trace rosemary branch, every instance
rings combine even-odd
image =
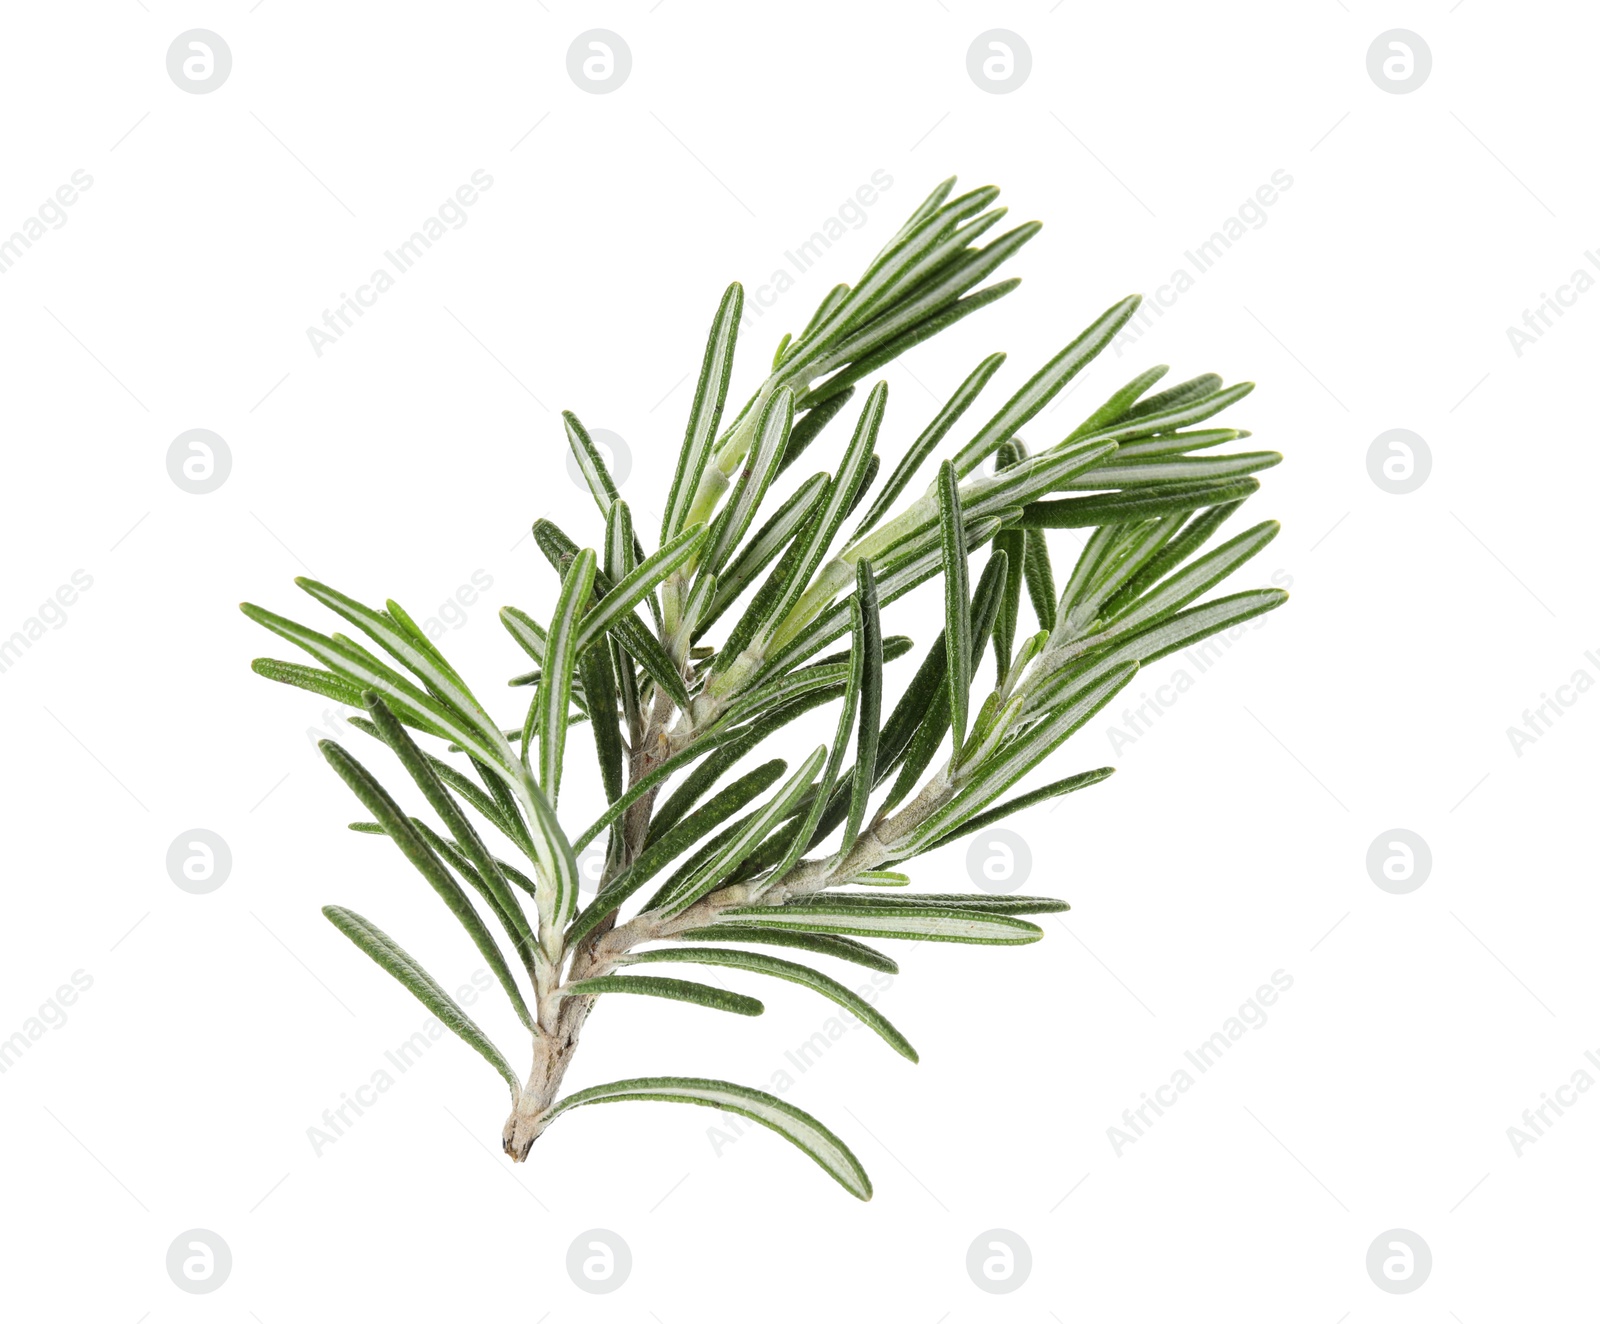
[[[376,609],[309,579],[299,585],[384,652],[245,603],[245,614],[309,654],[317,666],[257,658],[257,673],[368,710],[356,726],[391,749],[443,826],[411,818],[368,770],[335,741],[322,742],[327,759],[373,817],[351,827],[391,839],[449,908],[491,968],[531,1039],[531,1068],[521,1074],[417,960],[371,921],[340,905],[323,909],[331,923],[494,1067],[512,1095],[501,1142],[516,1162],[566,1109],[624,1098],[699,1103],[743,1113],[799,1146],[856,1197],[869,1198],[872,1185],[848,1146],[813,1117],[761,1090],[699,1077],[649,1077],[561,1092],[591,1010],[613,992],[664,997],[751,1016],[758,1000],[708,985],[629,972],[642,962],[699,961],[798,982],[832,999],[915,1062],[906,1038],[848,987],[809,967],[744,947],[764,943],[893,971],[894,962],[858,937],[1027,945],[1043,932],[1018,916],[1067,908],[1059,898],[863,891],[859,885],[909,882],[890,869],[1032,805],[1104,780],[1105,767],[1011,794],[1148,662],[1282,605],[1275,588],[1204,597],[1273,539],[1271,520],[1206,549],[1279,458],[1274,452],[1214,452],[1248,433],[1202,424],[1250,391],[1207,374],[1152,394],[1166,368],[1141,372],[1061,440],[1033,454],[1017,435],[1120,332],[1139,303],[1117,301],[1011,395],[910,501],[900,497],[1005,361],[991,354],[963,381],[894,467],[847,538],[841,528],[877,484],[887,386],[870,387],[834,468],[805,477],[764,521],[766,500],[868,377],[893,358],[1009,293],[1015,280],[979,285],[1039,231],[1033,222],[977,245],[1004,213],[989,187],[952,197],[954,180],[936,187],[853,286],[835,286],[730,422],[723,424],[744,296],[731,285],[714,317],[656,549],[646,553],[603,457],[576,416],[563,415],[567,443],[606,526],[598,548],[583,548],[546,519],[532,530],[560,582],[546,625],[513,607],[501,619],[536,668],[511,682],[532,690],[521,729],[506,732],[398,602]],[[944,627],[885,719],[883,665],[912,646],[882,633],[881,609],[934,578],[943,584]],[[562,824],[569,730],[582,720],[591,732],[608,809],[581,834]],[[838,703],[834,735],[793,769],[778,758],[734,775],[734,769],[799,714]],[[1061,527],[1093,529],[1058,593],[1046,533]],[[577,853],[606,835],[597,896],[580,911]],[[491,853],[479,822],[521,852],[520,867]],[[995,680],[974,705],[975,672],[992,648]],[[675,872],[625,918],[634,893],[671,864]],[[494,930],[501,929],[532,991],[531,1006]],[[466,755],[473,776],[417,739]],[[1024,589],[1038,628],[1018,634]],[[990,548],[974,584],[968,563]],[[836,639],[849,648],[817,660]]]

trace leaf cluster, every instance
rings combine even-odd
[[[1002,353],[981,360],[891,465],[880,452],[889,388],[879,380],[853,409],[856,385],[901,353],[1007,294],[1017,281],[984,282],[1039,229],[1032,223],[989,236],[1004,214],[991,187],[955,196],[948,180],[918,208],[855,284],[831,289],[798,336],[784,336],[767,374],[741,409],[725,418],[742,314],[742,288],[730,285],[713,318],[658,537],[647,548],[598,448],[576,415],[563,415],[565,438],[599,514],[589,547],[546,519],[532,531],[551,572],[543,613],[505,607],[500,619],[532,665],[509,683],[527,699],[519,723],[492,714],[398,602],[373,607],[307,578],[299,586],[356,632],[324,632],[247,603],[246,615],[311,657],[309,664],[258,658],[256,672],[366,711],[354,726],[391,752],[432,818],[415,816],[340,742],[323,741],[326,758],[369,815],[351,828],[389,839],[439,897],[491,970],[533,1045],[533,1069],[525,1082],[463,1009],[395,940],[350,908],[326,906],[329,921],[501,1073],[513,1096],[505,1147],[518,1160],[548,1123],[573,1106],[629,1099],[676,1100],[740,1113],[788,1137],[859,1198],[872,1188],[849,1148],[815,1119],[764,1092],[697,1077],[650,1077],[557,1094],[584,1019],[596,1002],[629,993],[753,1017],[764,1005],[743,991],[636,967],[685,964],[786,981],[835,1002],[913,1063],[911,1042],[848,984],[790,955],[893,972],[897,963],[872,943],[910,940],[1022,947],[1043,936],[1027,915],[1066,909],[1058,898],[915,892],[899,866],[1029,807],[1104,781],[1108,767],[1024,787],[1039,767],[1151,661],[1280,605],[1286,595],[1266,587],[1207,597],[1276,535],[1270,520],[1217,540],[1278,454],[1229,448],[1249,434],[1213,422],[1252,389],[1205,374],[1160,390],[1165,366],[1136,375],[1064,436],[1035,450],[1018,435],[1120,333],[1139,300],[1116,302],[1022,384],[958,446],[945,446],[1005,362]],[[942,588],[943,629],[924,649],[884,630],[885,609],[935,578]],[[578,729],[586,727],[606,810],[585,825],[560,812]],[[827,739],[793,763],[765,754],[780,731],[822,708]],[[597,895],[581,907],[577,854],[603,839],[606,862]],[[808,475],[796,469],[836,419],[845,424],[835,462]],[[1089,530],[1058,576],[1051,530]],[[916,652],[902,685],[890,665]]]

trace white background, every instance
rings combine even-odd
[[[82,570],[94,584],[3,676],[8,862],[0,946],[0,1036],[22,1028],[79,969],[93,984],[3,1075],[5,1314],[45,1320],[696,1319],[1497,1321],[1587,1314],[1600,1099],[1588,1093],[1518,1155],[1506,1132],[1600,1050],[1593,849],[1595,691],[1518,755],[1506,731],[1600,650],[1589,573],[1595,464],[1591,379],[1600,298],[1583,299],[1519,357],[1506,334],[1600,242],[1590,139],[1596,19],[1577,6],[1340,3],[1114,6],[1064,3],[376,5],[118,3],[8,7],[0,50],[0,232],[10,233],[80,168],[94,185],[0,280],[6,467],[1,635]],[[443,646],[483,693],[525,665],[494,617],[503,602],[546,615],[555,583],[525,531],[544,512],[591,541],[600,523],[564,470],[559,409],[625,438],[634,460],[624,491],[650,530],[669,476],[707,323],[728,280],[756,285],[878,169],[894,180],[864,220],[746,336],[736,396],[833,281],[850,280],[940,177],[1002,185],[1015,217],[1047,224],[1012,267],[1023,289],[887,371],[891,458],[984,353],[1010,351],[988,409],[1113,300],[1158,285],[1277,169],[1294,180],[1267,215],[1128,354],[1107,354],[1027,435],[1044,445],[1150,362],[1261,383],[1226,419],[1287,456],[1246,511],[1285,528],[1236,586],[1293,579],[1293,595],[1114,760],[1108,711],[1057,756],[1057,774],[1116,761],[1111,782],[1015,821],[1034,852],[1028,889],[1066,896],[1075,908],[1024,950],[908,944],[882,1007],[923,1052],[916,1068],[854,1031],[787,1093],[855,1148],[878,1192],[860,1205],[767,1131],[713,1145],[714,1112],[661,1106],[584,1110],[560,1121],[518,1168],[498,1152],[505,1088],[465,1046],[445,1040],[319,1157],[306,1133],[426,1018],[317,914],[330,901],[370,913],[453,988],[477,958],[398,856],[342,826],[360,812],[307,739],[327,704],[252,676],[249,658],[290,653],[236,612],[241,598],[326,623],[289,580],[308,572],[370,602],[392,594],[423,619],[480,570],[493,581]],[[831,1009],[801,989],[769,989],[758,1021],[636,1000],[593,1016],[570,1086],[661,1071],[764,1085]],[[351,331],[318,357],[305,332],[480,168],[493,188]],[[1120,1156],[1106,1133],[1278,969],[1294,980],[1269,1017]],[[564,1268],[573,1237],[598,1226],[626,1239],[634,1269],[617,1293],[585,1296]],[[165,1272],[167,1246],[190,1227],[225,1238],[234,1269],[215,1295],[184,1295]],[[634,67],[618,92],[590,96],[566,75],[568,44],[596,26],[624,36]],[[1367,1246],[1391,1227],[1421,1235],[1435,1263],[1420,1291],[1389,1296],[1367,1277]],[[234,69],[215,93],[187,95],[166,74],[169,43],[194,26],[225,37]],[[1012,1295],[982,1294],[966,1274],[967,1246],[992,1227],[1028,1242],[1033,1273]],[[234,468],[220,490],[192,496],[167,477],[167,446],[197,426],[225,437]],[[1421,33],[1434,55],[1425,86],[1392,96],[1368,78],[1366,49],[1391,27]],[[991,96],[967,76],[966,49],[988,27],[1019,33],[1034,63],[1020,91]],[[1426,438],[1434,467],[1419,491],[1391,496],[1366,471],[1372,438],[1401,426]],[[169,881],[168,844],[200,826],[232,847],[228,882],[200,897]],[[1432,875],[1408,896],[1372,884],[1367,847],[1396,826],[1430,843]],[[960,847],[917,864],[918,887],[970,887]],[[932,638],[937,589],[891,611],[889,628]],[[509,1050],[511,1014],[487,997],[474,1013]]]

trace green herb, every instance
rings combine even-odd
[[[570,412],[564,434],[600,516],[586,548],[543,519],[533,533],[552,566],[541,616],[508,606],[501,620],[537,668],[510,681],[533,690],[520,727],[495,718],[397,603],[374,609],[311,580],[299,584],[382,652],[245,604],[249,617],[305,651],[316,665],[258,658],[260,675],[368,709],[353,725],[395,753],[439,827],[410,813],[340,744],[322,742],[328,760],[373,817],[350,826],[393,841],[466,931],[530,1033],[531,1067],[524,1077],[415,959],[371,922],[339,905],[326,917],[508,1080],[512,1105],[502,1145],[519,1162],[554,1118],[574,1106],[631,1099],[685,1102],[741,1113],[789,1139],[862,1200],[872,1186],[847,1146],[821,1123],[761,1090],[695,1077],[644,1077],[559,1093],[595,1000],[625,992],[758,1016],[764,1004],[742,992],[628,969],[671,961],[777,978],[834,1001],[912,1063],[918,1055],[901,1033],[847,985],[806,964],[746,948],[753,943],[892,972],[895,962],[859,938],[1027,946],[1043,935],[1024,915],[1067,908],[1059,898],[918,893],[896,867],[1031,805],[1099,783],[1111,768],[1020,786],[1150,661],[1282,604],[1286,594],[1266,587],[1200,600],[1258,553],[1278,530],[1269,520],[1205,550],[1279,455],[1214,451],[1248,433],[1195,426],[1250,392],[1207,374],[1151,396],[1166,367],[1142,372],[1056,443],[1027,448],[1016,435],[1114,338],[1139,306],[1135,296],[1109,307],[939,464],[926,491],[904,500],[908,486],[1003,365],[1003,354],[982,359],[891,468],[877,452],[889,388],[870,387],[832,469],[786,480],[785,471],[846,409],[857,381],[1016,286],[981,283],[1040,228],[1030,223],[977,246],[1001,212],[989,187],[952,198],[953,179],[928,197],[855,285],[834,287],[798,337],[785,336],[765,380],[725,423],[744,293],[731,285],[716,311],[655,551],[646,549],[598,449]],[[942,584],[945,625],[904,687],[884,671],[913,644],[883,632],[879,614],[931,579]],[[590,729],[608,809],[592,824],[557,816],[573,730]],[[838,704],[829,739],[793,768],[761,751],[782,728],[815,706]],[[576,852],[605,837],[601,889],[580,914]],[[1049,529],[1091,529],[1063,576],[1052,570]],[[492,828],[517,864],[496,856],[479,831]],[[866,513],[847,539],[839,531],[867,497]],[[668,876],[642,904],[635,893],[661,872]],[[988,546],[982,573],[969,573],[969,558]],[[884,717],[885,683],[900,692]]]

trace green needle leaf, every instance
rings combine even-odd
[[[696,622],[695,637],[699,638],[755,580],[815,515],[820,500],[829,483],[828,475],[818,473],[811,476],[795,492],[749,540],[718,580],[717,590],[709,612]],[[791,448],[795,437],[791,433]]]
[[[848,404],[854,395],[854,388],[849,388],[806,410],[795,422],[779,463],[777,473],[781,476],[800,458],[826,427]]]
[[[618,584],[630,574],[638,562],[644,559],[641,545],[633,529],[631,511],[626,502],[619,499],[613,502],[606,516],[606,530],[605,541],[597,572],[597,580],[602,576],[613,584]],[[645,600],[659,631],[663,623],[663,614],[654,591],[646,594]]]
[[[409,636],[418,649],[428,656],[465,691],[465,683],[426,634],[394,599],[387,599],[385,609],[390,618]]]
[[[743,540],[776,473],[793,425],[794,397],[788,389],[782,389],[768,402],[757,423],[757,437],[729,500],[714,521],[701,564],[702,573],[717,573]]]
[[[509,883],[477,832],[445,787],[431,763],[379,696],[369,691],[363,696],[376,733],[396,754],[406,770],[445,825],[452,838],[482,879],[508,923],[508,935],[520,950],[525,950],[533,941],[533,933],[519,901]]]
[[[860,708],[857,735],[855,768],[851,778],[849,807],[839,853],[842,859],[851,850],[864,822],[869,798],[874,785],[879,745],[882,698],[883,641],[876,584],[871,563],[864,560],[858,563],[856,600],[859,610],[852,622],[859,622],[860,636],[859,648],[853,643],[853,649],[860,657]]]
[[[945,674],[947,663],[945,636],[941,631],[879,734],[877,758],[872,777],[872,789],[876,789],[901,762],[929,712],[937,703],[946,685]]]
[[[514,1097],[520,1092],[521,1082],[508,1063],[482,1031],[459,1006],[411,956],[378,927],[357,913],[342,907],[330,905],[323,907],[322,913],[359,948],[410,991],[437,1019],[487,1060],[509,1084]]]
[[[562,411],[567,442],[587,487],[603,518],[607,517],[613,504],[619,497],[618,490],[602,456],[583,425],[571,411]]]
[[[595,580],[596,558],[594,551],[586,549],[580,552],[565,577],[552,617],[543,679],[536,698],[539,705],[539,785],[552,809],[557,805],[567,730],[573,674],[582,643],[580,620]]]
[[[1196,397],[1162,409],[1139,413],[1132,411],[1116,424],[1102,429],[1095,434],[1100,439],[1118,441],[1178,430],[1213,416],[1249,394],[1254,388],[1254,383],[1244,382],[1208,395]]]
[[[606,514],[606,536],[602,569],[611,583],[619,583],[631,573],[638,560],[635,554],[636,541],[632,529],[631,511],[626,502],[619,499],[612,503]]]
[[[575,981],[565,986],[564,993],[568,996],[592,996],[607,993],[630,993],[693,1003],[719,1010],[753,1017],[763,1013],[765,1007],[760,1001],[719,988],[688,981],[648,976],[608,975]]]
[[[963,382],[909,449],[851,536],[852,543],[878,523],[897,499],[917,470],[973,402],[1006,359],[1004,352],[986,357]]]
[[[800,535],[796,542],[804,541],[800,564],[768,616],[775,643],[785,642],[781,624],[799,599],[822,560],[847,512],[859,484],[866,473],[887,401],[887,384],[880,382],[869,393],[855,431],[809,531]]]
[[[1055,490],[1084,491],[1113,488],[1126,489],[1147,488],[1171,483],[1217,482],[1264,470],[1280,464],[1282,457],[1278,452],[1250,452],[1222,456],[1202,457],[1179,456],[1121,462],[1117,458],[1101,464],[1087,473],[1076,475],[1059,484]]]
[[[769,929],[730,923],[720,923],[714,926],[684,930],[676,935],[677,939],[772,945],[804,950],[816,955],[826,955],[892,975],[899,972],[898,964],[890,958],[861,943],[846,937]]]
[[[901,277],[932,249],[953,226],[985,209],[999,193],[996,189],[986,188],[972,191],[948,203],[910,231],[870,265],[864,275],[807,339],[814,348],[798,353],[789,370],[809,368],[846,333],[863,323],[873,312],[882,312]]]
[[[726,744],[752,736],[768,719],[763,719],[749,726],[719,729],[704,735],[666,759],[645,776],[636,781],[597,819],[586,828],[574,842],[574,849],[581,852],[600,834],[621,818],[628,808],[659,787],[675,772]],[[760,740],[778,727],[765,728]],[[781,714],[771,714],[771,720],[776,720]],[[794,713],[785,720],[792,720]]]
[[[1094,432],[1113,423],[1122,417],[1145,392],[1169,371],[1168,365],[1159,365],[1140,374],[1116,392],[1066,439],[1071,440]]]
[[[710,331],[688,423],[663,518],[661,541],[665,545],[684,527],[716,435],[725,402],[743,303],[742,285],[731,283],[724,295]]]
[[[1119,442],[1115,462],[1140,460],[1211,448],[1251,436],[1250,431],[1230,428],[1214,428],[1161,433],[1155,436]]]
[[[828,805],[855,722],[865,664],[864,657],[866,642],[859,600],[851,598],[848,605],[852,616],[852,646],[849,661],[845,663],[845,690],[832,744],[820,780],[811,794],[811,802],[803,820],[794,827],[789,845],[778,862],[771,870],[763,890],[782,880],[803,854]]]
[[[530,821],[532,842],[540,876],[536,891],[540,920],[540,934],[546,953],[552,961],[559,961],[561,955],[559,934],[574,913],[579,892],[579,881],[576,857],[548,801],[524,768],[522,774],[513,784],[517,799],[526,810]]]
[[[824,376],[848,364],[815,393],[822,397],[875,369],[913,345],[945,328],[953,316],[965,315],[962,296],[988,276],[1040,231],[1039,223],[1029,223],[1007,232],[986,248],[960,252],[956,259],[941,262],[938,249],[907,271],[888,298],[898,300],[890,310],[862,325],[809,368],[815,376]],[[998,210],[942,242],[941,247],[973,238],[1004,214]],[[924,277],[920,284],[915,283],[920,269]]]
[[[480,729],[343,637],[327,636],[246,602],[240,608],[251,619],[298,645],[345,680],[380,693],[404,720],[426,732],[448,738],[489,765],[509,767],[514,757],[497,728]]]
[[[1045,537],[1041,530],[1024,528],[1024,573],[1030,601],[1040,628],[1047,632],[1052,631],[1056,623],[1056,596],[1050,559]]]
[[[509,633],[531,658],[542,666],[547,648],[547,631],[529,616],[518,608],[508,606],[500,608],[499,617]]]
[[[1025,576],[1026,532],[1019,528],[1007,528],[996,535],[993,544],[994,551],[1005,554],[1007,569],[1005,586],[993,632],[996,664],[997,684],[1003,682],[1010,667],[1015,640],[1022,586]],[[996,474],[1015,467],[1028,459],[1026,448],[1020,440],[1014,439],[999,448],[996,454]]]
[[[849,663],[839,663],[823,666],[804,667],[783,674],[777,679],[750,690],[727,708],[721,720],[727,724],[745,721],[787,704],[811,691],[846,684],[849,674]]]
[[[969,473],[1028,422],[1089,362],[1110,343],[1138,308],[1141,296],[1130,296],[1111,307],[1031,378],[957,455],[954,462],[958,476]]]
[[[820,303],[801,334],[802,340],[810,336],[831,314],[849,293],[851,287],[847,284],[839,284],[831,288]]]
[[[794,808],[802,795],[809,791],[828,753],[827,746],[819,746],[766,805],[754,814],[661,905],[668,915],[679,914],[722,883]]]
[[[689,698],[681,677],[657,638],[632,614],[623,614],[615,623],[613,635],[654,681],[682,707],[687,707]],[[577,545],[549,520],[540,518],[532,525],[535,541],[557,572],[564,578],[579,553]],[[602,576],[597,569],[594,582],[594,594],[602,597],[611,590],[612,582],[608,576]]]
[[[1102,610],[1108,618],[1119,615],[1123,608],[1174,569],[1208,541],[1216,531],[1243,503],[1234,502],[1204,510],[1194,516],[1175,537],[1111,598],[1107,600]]]
[[[1064,639],[1075,638],[1093,626],[1104,604],[1158,554],[1182,526],[1184,515],[1177,514],[1150,521],[1104,526],[1091,539],[1058,606],[1058,634]]]
[[[1206,373],[1186,381],[1130,406],[1118,421],[1128,421],[1160,414],[1176,407],[1213,396],[1222,388],[1222,378],[1215,373]]]
[[[819,902],[802,906],[734,907],[721,912],[714,927],[719,928],[724,920],[762,927],[891,939],[896,938],[995,945],[1022,945],[1038,941],[1044,935],[1037,925],[1008,916],[990,914],[966,907],[883,904],[869,906],[831,905]]]
[[[258,657],[251,664],[251,670],[266,678],[303,689],[351,707],[361,707],[362,687],[330,672],[299,664]]]
[[[380,613],[310,578],[300,577],[295,582],[299,587],[358,627],[415,675],[449,708],[482,734],[491,736],[497,729],[482,706],[426,640],[419,644],[412,634],[385,613]]]
[[[525,827],[513,807],[508,811],[503,804],[442,759],[425,754],[429,769],[446,785],[469,803],[505,836],[532,854],[532,846]],[[366,718],[353,717],[349,719],[352,726],[375,739],[384,740],[376,726]],[[510,878],[512,873],[504,861],[497,861],[503,874]],[[504,790],[504,784],[499,777],[493,777],[495,784]],[[364,704],[364,694],[357,697]]]
[[[364,766],[334,741],[324,740],[318,743],[325,757],[385,831],[455,915],[508,994],[523,1024],[531,1028],[533,1021],[514,978],[492,936],[464,892],[400,808]]]
[[[898,1052],[913,1062],[919,1061],[916,1051],[900,1032],[863,997],[831,978],[802,964],[758,953],[707,947],[677,947],[635,953],[627,958],[628,965],[662,962],[686,962],[745,970],[788,980],[814,990],[842,1007],[878,1034]]]
[[[950,706],[947,696],[944,702],[931,702],[914,711],[918,725],[906,749],[897,780],[880,808],[880,816],[897,805],[911,792],[940,748],[950,720]],[[1006,570],[1003,560],[994,557],[985,567],[972,598],[967,675],[975,669],[987,645],[1003,592]],[[947,654],[936,669],[948,685]]]
[[[759,674],[763,676],[778,674],[806,659],[850,628],[848,606],[841,601],[826,610],[788,642],[770,654]],[[942,552],[936,540],[927,553],[886,566],[874,558],[874,565],[878,578],[880,606],[886,606],[938,574],[942,568]],[[968,553],[988,542],[1002,526],[1001,518],[997,516],[966,521]],[[1009,512],[1007,518],[1014,519],[1020,512]]]
[[[1259,481],[1251,476],[1223,482],[1163,485],[1103,495],[1031,503],[1023,509],[1021,522],[1025,528],[1079,528],[1147,519],[1242,500],[1259,489]]]
[[[1135,675],[1139,665],[1130,661],[1103,675],[1086,677],[1073,686],[1041,721],[1002,746],[973,771],[953,796],[916,826],[908,836],[891,844],[891,855],[900,860],[919,853],[992,804],[1107,704]]]
[[[649,1100],[696,1104],[743,1116],[780,1134],[815,1160],[825,1171],[861,1201],[871,1199],[872,1185],[859,1161],[834,1134],[808,1114],[768,1093],[723,1081],[688,1077],[645,1077],[591,1087],[561,1099],[550,1112],[551,1119],[576,1106],[627,1100]]]
[[[1127,662],[1148,663],[1200,641],[1209,636],[1281,606],[1289,595],[1281,589],[1260,589],[1219,598],[1175,614],[1121,640],[1103,652],[1094,654],[1088,662],[1068,668],[1030,695],[1025,711],[1034,712],[1053,706],[1062,694],[1088,681],[1108,675]]]
[[[446,860],[491,909],[512,940],[525,968],[532,977],[537,977],[538,949],[532,942],[519,940],[516,936],[516,921],[504,910],[496,893],[459,847],[442,837],[421,819],[413,817],[410,822],[437,855]],[[368,824],[350,824],[352,829],[387,835],[376,822]]]
[[[970,613],[966,544],[954,466],[947,460],[940,466],[938,490],[944,568],[946,637],[950,663],[947,668],[947,687],[953,746],[952,758],[958,761],[967,728],[967,705],[972,673],[971,662],[972,623]]]
[[[1113,767],[1103,767],[1062,779],[1012,799],[967,819],[960,826],[937,840],[927,849],[932,850],[1007,818],[1035,804],[1067,794],[1105,780],[1117,770]]]
[[[696,525],[679,533],[672,541],[642,561],[620,581],[613,584],[604,591],[604,595],[583,618],[578,629],[578,650],[583,651],[625,619],[632,618],[633,609],[651,593],[663,580],[686,564],[698,549],[706,533],[704,525]],[[593,562],[593,552],[579,553],[589,556]]]
[[[839,880],[841,884],[902,887],[908,886],[911,880],[906,874],[890,870],[876,869],[863,871],[848,878]]]
[[[788,767],[783,759],[773,759],[748,773],[717,794],[700,810],[648,844],[638,857],[609,882],[573,923],[565,937],[568,947],[579,943],[606,916],[612,913],[671,861],[771,787]]]
[[[579,659],[579,669],[590,704],[590,715],[604,794],[608,802],[614,802],[623,792],[623,744],[618,722],[618,700],[611,651],[606,641],[602,640],[583,651]]]
[[[1166,616],[1191,602],[1253,557],[1276,536],[1280,528],[1279,522],[1268,520],[1243,532],[1149,590],[1124,608],[1121,614],[1088,640],[1098,646],[1110,642]]]
[[[909,350],[947,330],[965,318],[1012,292],[1021,285],[1018,279],[1007,279],[985,287],[966,296],[944,304],[917,324],[874,349],[869,354],[837,372],[803,398],[802,407],[813,408],[825,402],[836,392],[848,389],[858,380],[871,375]],[[981,279],[982,267],[1004,260],[1037,231],[1030,227],[1019,227],[978,252],[983,264],[966,268],[940,291],[942,297],[953,288],[965,288],[972,280]],[[932,300],[924,300],[922,306],[926,307]]]
[[[1005,895],[999,896],[974,893],[854,893],[826,891],[792,899],[785,908],[817,908],[833,913],[841,909],[875,911],[885,906],[914,910],[921,908],[946,909],[953,907],[989,914],[1010,915],[1063,912],[1071,909],[1067,902],[1051,897]]]

